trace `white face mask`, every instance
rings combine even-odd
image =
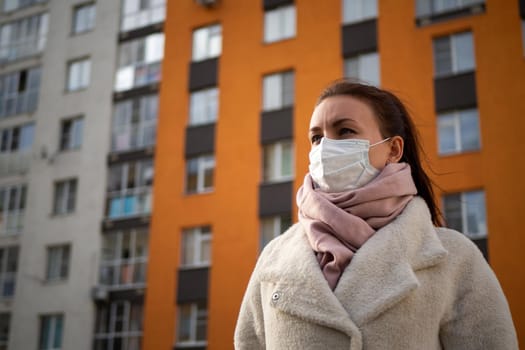
[[[369,153],[369,148],[389,140],[390,138],[385,139],[370,146],[368,140],[356,139],[350,139],[336,140],[323,137],[320,142],[320,144],[312,149],[309,154],[310,163],[309,168],[310,174],[312,178],[322,191],[327,192],[341,192],[358,188],[363,186],[369,182],[378,175],[379,171],[370,164],[368,153]]]

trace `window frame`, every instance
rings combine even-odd
[[[113,343],[115,339],[122,339],[125,345],[132,339],[138,339],[139,344],[143,335],[144,313],[144,305],[140,302],[133,302],[129,300],[115,300],[105,305],[102,304],[97,307],[95,329],[95,343],[98,341],[106,341],[110,344],[108,348],[113,348]],[[118,322],[122,322],[122,331],[118,332],[116,330]],[[118,314],[118,307],[123,307],[122,315]],[[138,329],[133,329],[133,324],[138,325]],[[133,316],[137,316],[137,310],[139,319],[134,319]]]
[[[216,162],[214,154],[204,154],[186,159],[185,189],[185,193],[188,195],[199,194],[204,193],[208,193],[213,191],[215,184],[215,178]],[[205,187],[206,171],[211,169],[212,171],[212,183],[210,187]],[[189,189],[189,178],[191,174],[196,174],[196,189]],[[196,173],[191,173],[189,172],[192,162],[196,163],[197,171]]]
[[[378,7],[377,0],[342,0],[342,21],[343,25],[353,24],[358,23],[377,18],[378,16]],[[356,2],[353,4],[358,6],[360,13],[354,18],[346,18],[347,12],[346,7],[349,6],[351,1]],[[374,10],[372,14],[364,14],[364,3],[370,3],[374,2]]]
[[[190,93],[189,108],[188,126],[198,126],[216,123],[218,118],[219,106],[219,88],[216,86],[206,88],[193,91]],[[204,110],[201,116],[198,112]],[[196,101],[199,97],[203,100]]]
[[[434,78],[437,79],[476,71],[476,65],[475,44],[473,31],[471,29],[436,37],[433,38],[433,54]],[[457,41],[459,37],[469,34],[470,38],[472,53],[471,51],[472,61],[469,67],[463,68],[458,67],[459,58],[458,51],[458,45]],[[447,39],[449,48],[447,62],[450,66],[450,70],[443,71],[439,70],[437,58],[439,53],[436,50],[436,45],[437,41]]]
[[[87,56],[88,57],[84,57],[71,60],[67,63],[67,69],[66,92],[71,93],[80,91],[88,89],[90,85],[91,81],[92,68],[91,65],[91,58]],[[81,75],[76,77],[79,80],[73,85],[73,71],[74,67],[79,67],[76,75]]]
[[[5,74],[0,76],[0,86],[4,88],[0,92],[0,119],[16,115],[33,113],[37,109],[40,86],[41,76],[41,66],[34,66],[28,68]]]
[[[70,243],[64,243],[66,244],[52,245],[47,246],[46,250],[47,254],[46,263],[46,269],[45,278],[46,282],[58,282],[67,281],[69,276],[71,258],[71,254],[72,248]],[[53,252],[58,253],[57,257],[58,261],[52,262]],[[55,271],[57,266],[58,266],[58,274],[56,274],[57,271]]]
[[[77,116],[75,117],[65,118],[60,121],[60,134],[59,145],[58,149],[63,152],[78,150],[82,149],[84,126],[84,116]],[[65,127],[67,123],[71,123],[68,134],[65,134]],[[65,141],[68,144],[64,144]]]
[[[0,349],[7,349],[9,341],[10,330],[11,314],[10,312],[0,312]],[[4,332],[5,329],[5,334]]]
[[[211,226],[199,226],[183,229],[181,235],[181,240],[180,269],[191,269],[211,266],[212,256],[212,233]],[[193,250],[191,254],[187,254],[185,251],[187,247],[187,240],[189,236],[192,236],[191,241],[193,244]],[[207,253],[209,261],[202,257],[207,254],[203,250],[203,244],[208,243],[209,250]],[[191,256],[193,261],[186,261],[185,256]]]
[[[479,0],[472,2],[472,0],[456,0],[456,5],[446,8],[439,10],[435,10],[437,0],[415,0],[415,10],[416,18],[430,18],[447,14],[478,6],[483,6],[487,2],[484,0]]]
[[[79,182],[77,178],[69,178],[65,179],[54,181],[53,211],[52,215],[56,216],[69,215],[75,213],[77,204],[76,203],[78,195],[78,184]],[[60,189],[59,186],[63,186],[64,197],[61,199],[58,198]],[[69,207],[69,203],[72,203],[71,208]],[[73,191],[71,188],[73,185]],[[72,196],[72,199],[69,197]]]
[[[218,23],[214,23],[194,29],[192,33],[192,54],[191,58],[192,62],[199,62],[210,59],[220,57],[222,53],[222,24]],[[200,40],[198,35],[202,35],[202,43]],[[203,50],[198,47],[203,45]],[[217,45],[215,49],[213,45]]]
[[[265,74],[262,79],[262,111],[265,112],[280,110],[294,106],[295,102],[295,70],[287,70],[274,73]],[[272,98],[277,98],[277,101],[272,101]],[[275,91],[274,95],[271,91]],[[290,86],[286,85],[290,84]]]
[[[46,44],[49,25],[49,15],[46,11],[21,18],[0,25],[0,37],[3,37],[4,30],[10,38],[3,46],[0,40],[0,63],[10,62],[29,57],[35,56],[40,54],[44,51]],[[14,33],[18,34],[23,31],[26,36],[13,39]],[[28,28],[32,29],[36,28],[36,31],[29,33],[19,28]]]
[[[15,245],[9,245],[0,247],[0,258],[2,261],[0,265],[0,300],[5,300],[13,298],[17,287],[16,280],[16,276],[18,272],[19,256],[19,246]],[[10,269],[10,261],[14,263],[13,271],[9,271]],[[7,289],[6,286],[10,286],[11,289]],[[6,290],[9,290],[10,291],[6,293]]]
[[[62,349],[63,337],[64,332],[65,318],[63,313],[58,313],[54,314],[40,314],[39,340],[39,350],[58,350]],[[60,344],[57,348],[55,343],[53,344],[56,340],[57,325],[60,321],[60,336],[59,340]],[[47,344],[41,344],[44,340],[44,329],[50,329],[50,334],[46,336],[48,341],[47,340]],[[50,326],[46,327],[46,322],[50,322]]]
[[[472,240],[487,239],[489,234],[488,231],[488,220],[487,216],[486,199],[486,195],[484,189],[476,189],[459,192],[444,193],[442,197],[442,202],[443,214],[446,215],[446,203],[447,197],[457,196],[459,195],[461,226],[462,226],[460,232]],[[482,204],[484,204],[482,216],[485,218],[484,222],[478,224],[481,228],[480,232],[470,232],[468,224],[468,215],[469,207],[468,209],[469,202],[467,196],[470,195],[482,195]],[[477,206],[480,203],[476,203]],[[447,220],[446,216],[444,220]]]
[[[153,4],[154,2],[150,0],[150,6],[141,9],[140,1],[134,0],[125,0],[121,2],[119,30],[122,33],[131,31],[164,22],[166,14],[166,1],[162,0],[156,0],[157,3]],[[139,3],[137,9],[133,12],[125,12],[130,7],[129,3],[134,1]],[[144,23],[140,23],[140,18],[148,18]],[[136,22],[132,24],[127,24],[127,22],[131,22]],[[131,20],[133,18],[136,20]]]
[[[103,253],[100,264],[99,283],[110,290],[117,290],[137,288],[141,288],[146,286],[147,272],[147,267],[149,252],[149,231],[145,228],[137,228],[106,233],[102,246]],[[136,255],[139,246],[136,242],[145,242],[144,250],[142,255]],[[143,282],[136,278],[135,271],[139,271],[143,266]],[[115,243],[114,246],[108,247],[107,243]],[[124,257],[128,251],[128,258]],[[107,259],[106,255],[113,255]],[[125,247],[125,242],[130,243]],[[110,242],[111,238],[115,242]],[[106,274],[111,277],[106,278]],[[111,271],[117,272],[112,274]]]
[[[263,21],[263,42],[266,44],[271,44],[286,40],[292,39],[297,36],[297,10],[296,5],[292,3],[276,7],[265,11]],[[275,27],[269,22],[276,21],[279,27],[277,33],[271,33],[269,29]],[[286,32],[288,27],[293,28],[291,32]],[[286,18],[290,14],[291,18]]]
[[[287,182],[293,180],[295,175],[294,170],[295,157],[294,154],[294,144],[292,139],[286,139],[263,145],[262,174],[263,175],[262,182],[266,184],[271,183]],[[283,158],[286,147],[290,150],[290,167],[291,173],[283,176]],[[268,152],[272,153],[272,162],[273,174],[267,174],[267,168]]]
[[[73,6],[73,14],[71,23],[72,25],[71,29],[71,33],[73,36],[78,35],[92,31],[96,25],[96,2],[84,2],[86,3],[81,3]],[[87,22],[86,26],[81,28],[77,28],[79,17],[80,11],[85,11],[86,9],[90,11],[87,16],[93,18],[89,18],[84,22]]]
[[[27,201],[27,185],[23,183],[14,185],[0,186],[0,237],[11,236],[16,235],[22,232],[25,213],[25,208]],[[15,197],[14,204],[14,208],[11,208],[13,203],[12,198],[13,194]]]
[[[438,156],[447,156],[461,154],[469,152],[476,152],[480,151],[482,146],[481,137],[481,133],[479,111],[477,108],[469,108],[465,109],[457,109],[437,114],[437,126]],[[465,148],[464,143],[464,138],[462,132],[462,119],[468,117],[468,113],[475,113],[477,122],[477,147],[473,148]],[[443,150],[441,149],[443,130],[447,126],[452,126],[454,131],[454,140],[455,150]],[[449,121],[444,121],[445,117]],[[447,123],[447,125],[443,124]]]
[[[208,308],[205,302],[197,302],[181,304],[177,305],[177,327],[176,342],[175,346],[207,346],[208,316]],[[189,326],[189,340],[181,341],[180,338],[181,329],[179,328],[184,324],[182,321],[182,308],[187,307],[191,308],[190,309]],[[199,316],[202,317],[204,316],[206,331],[206,340],[197,340],[197,330],[199,326]]]
[[[259,251],[260,251],[273,239],[277,237],[283,233],[288,228],[292,225],[292,218],[291,213],[282,214],[262,217],[260,219]],[[272,231],[270,235],[265,235],[265,223],[269,223],[273,226]]]
[[[344,77],[355,77],[364,83],[374,86],[380,86],[381,82],[381,66],[380,55],[378,51],[370,51],[372,52],[361,53],[348,57],[344,58]],[[369,64],[377,64],[376,71],[373,78],[371,80],[369,72],[365,72],[362,68],[367,66],[364,62],[365,60]],[[358,74],[351,74],[349,67],[351,62],[355,62],[357,65]],[[374,59],[377,62],[373,62]]]

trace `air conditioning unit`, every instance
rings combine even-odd
[[[93,300],[96,301],[104,301],[108,299],[108,291],[105,287],[101,286],[96,286],[92,288],[91,295]]]
[[[207,7],[211,7],[217,4],[218,0],[195,0],[197,4]]]

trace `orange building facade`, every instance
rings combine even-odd
[[[523,29],[525,6],[517,0],[486,0],[443,10],[433,7],[433,1],[377,0],[377,8],[351,7],[364,1],[217,0],[196,2],[168,1],[165,25],[165,44],[155,165],[155,183],[142,349],[194,348],[233,349],[233,334],[240,303],[269,225],[277,230],[298,217],[294,198],[308,168],[309,141],[307,135],[309,120],[318,94],[327,83],[346,74],[360,75],[396,93],[409,107],[420,133],[432,179],[449,223],[472,231],[471,236],[485,253],[506,294],[521,343],[525,342],[525,241],[521,234],[520,216],[525,210],[524,164],[525,66]],[[470,200],[476,200],[474,208],[469,207]]]

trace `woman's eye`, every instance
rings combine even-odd
[[[355,131],[351,129],[347,128],[342,128],[341,130],[340,128],[339,135],[341,136],[346,135],[355,134]]]
[[[313,135],[311,138],[311,144],[318,144],[320,141],[322,137],[320,136],[322,135]]]

